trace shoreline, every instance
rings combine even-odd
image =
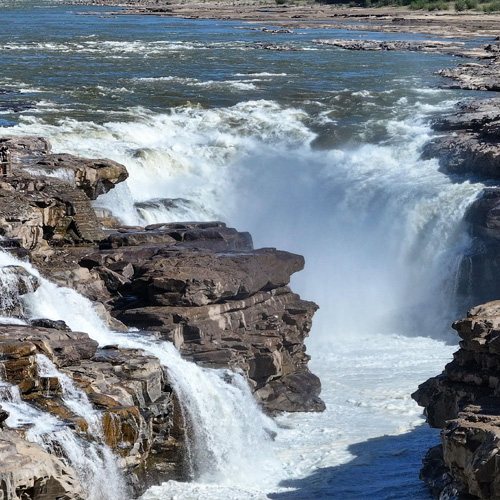
[[[449,11],[424,12],[395,7],[365,8],[354,7],[350,8],[318,3],[311,4],[278,6],[275,2],[253,2],[235,5],[228,1],[184,3],[157,2],[151,3],[141,0],[91,0],[72,4],[93,7],[122,7],[122,10],[104,13],[106,15],[148,15],[194,19],[228,20],[268,25],[286,29],[343,29],[351,31],[368,31],[388,33],[403,33],[418,34],[447,39],[463,39],[496,38],[500,32],[500,14],[488,14],[477,12],[460,13]],[[103,15],[103,12],[83,12],[82,14]]]

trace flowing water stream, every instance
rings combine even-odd
[[[45,283],[26,303],[29,314],[65,320],[73,329],[85,331],[102,343],[117,342],[151,351],[169,366],[199,439],[192,449],[195,480],[189,483],[170,482],[147,491],[144,500],[187,499],[252,499],[425,500],[430,497],[417,478],[422,453],[439,438],[423,425],[421,413],[409,396],[426,377],[439,373],[453,351],[450,323],[472,306],[475,298],[456,294],[463,277],[460,265],[471,244],[463,220],[464,211],[484,185],[440,172],[437,161],[421,161],[420,147],[433,135],[429,119],[448,110],[467,93],[441,89],[435,69],[456,64],[451,57],[434,54],[382,52],[349,52],[312,43],[318,32],[298,29],[294,34],[273,35],[248,29],[251,25],[233,21],[197,21],[154,17],[78,15],[89,9],[50,1],[22,2],[2,0],[3,29],[0,35],[0,88],[19,92],[0,94],[0,132],[4,135],[38,134],[50,138],[55,151],[115,159],[128,167],[130,178],[96,202],[127,224],[220,219],[253,235],[256,246],[272,246],[306,255],[306,267],[291,284],[304,298],[320,304],[308,345],[312,370],[322,378],[327,411],[322,414],[284,415],[276,419],[280,429],[273,445],[265,436],[273,424],[258,413],[240,377],[233,375],[233,384],[226,384],[228,374],[198,369],[182,361],[170,347],[110,332],[94,319],[91,307],[73,292]],[[410,35],[325,30],[320,38],[416,38]],[[193,389],[201,384],[210,396],[209,404]],[[281,45],[288,50],[273,51],[262,48],[266,42]],[[223,414],[222,428],[205,431]],[[64,304],[79,303],[77,308],[60,307]]]

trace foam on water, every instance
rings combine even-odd
[[[451,104],[450,100],[428,103],[403,97],[396,100],[386,114],[377,113],[360,124],[350,142],[324,150],[322,144],[344,133],[342,107],[329,107],[323,103],[316,117],[303,109],[281,105],[274,101],[246,101],[227,108],[204,108],[197,106],[170,109],[168,113],[159,113],[143,108],[130,109],[134,119],[100,124],[64,119],[53,125],[33,116],[12,129],[16,134],[35,133],[50,136],[56,150],[97,157],[105,155],[125,164],[130,172],[129,181],[96,201],[99,206],[110,209],[127,224],[166,222],[178,220],[219,218],[252,233],[257,245],[281,247],[305,255],[309,269],[293,282],[306,297],[317,301],[323,307],[317,315],[315,336],[328,335],[333,331],[352,334],[350,316],[363,317],[380,331],[396,332],[408,330],[413,323],[415,333],[430,332],[437,323],[445,328],[457,314],[470,304],[467,296],[459,303],[455,294],[462,256],[467,252],[469,240],[462,222],[464,210],[484,186],[478,183],[457,182],[440,172],[436,160],[423,161],[419,158],[421,147],[431,137],[431,130],[419,116],[443,110]],[[366,90],[349,93],[343,89],[334,98],[351,107],[369,101],[377,102],[375,93]],[[313,131],[315,127],[327,127],[327,134],[321,137]],[[416,320],[425,308],[425,318]]]
[[[275,484],[246,486],[239,484],[180,483],[171,481],[152,488],[140,499],[145,500],[195,499],[200,500],[313,500],[330,498],[346,500],[401,498],[412,500],[423,500],[429,497],[416,472],[432,439],[438,440],[438,432],[425,426],[421,410],[408,395],[415,390],[415,382],[434,374],[450,359],[453,348],[439,341],[427,338],[378,335],[367,332],[365,337],[337,344],[335,352],[326,341],[312,349],[313,360],[311,368],[322,375],[323,387],[322,395],[327,405],[327,412],[319,413],[285,414],[277,418],[279,429],[274,445],[275,451],[284,469],[282,475],[276,478]],[[414,352],[419,352],[423,356],[416,357]]]
[[[255,148],[271,147],[276,142],[285,147],[309,142],[315,136],[302,122],[308,118],[306,113],[299,109],[283,108],[273,101],[244,101],[230,108],[210,109],[191,107],[172,109],[169,113],[159,114],[140,107],[129,111],[135,116],[132,121],[109,122],[101,125],[63,118],[57,125],[49,125],[44,120],[33,117],[26,118],[20,126],[10,129],[13,134],[40,134],[49,136],[56,152],[68,151],[78,154],[97,157],[105,155],[126,165],[130,175],[127,184],[130,196],[120,196],[122,211],[116,211],[116,194],[112,192],[100,198],[98,202],[99,206],[110,208],[129,225],[140,222],[138,215],[133,209],[133,203],[154,199],[173,198],[189,199],[205,209],[200,211],[199,218],[204,221],[215,214],[227,220],[234,211],[232,191],[234,187],[234,180],[241,176],[237,167],[241,158],[253,153]],[[149,213],[148,222],[162,222],[175,220],[177,214],[156,211],[158,218]]]

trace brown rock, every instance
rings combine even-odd
[[[11,500],[23,500],[27,499],[38,500],[84,500],[84,492],[78,481],[76,472],[70,466],[66,465],[55,456],[48,453],[35,444],[26,442],[16,433],[12,431],[1,431],[0,436],[0,498]]]
[[[61,172],[68,172],[73,176],[72,181],[75,187],[84,191],[87,196],[91,199],[96,199],[98,196],[107,192],[115,187],[115,185],[127,179],[128,173],[125,167],[118,163],[108,159],[89,159],[67,154],[52,154],[45,156],[30,166],[31,169],[37,169],[44,173],[51,174],[56,171]]]

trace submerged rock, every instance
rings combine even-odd
[[[311,42],[321,45],[329,45],[347,50],[366,51],[406,51],[429,52],[452,53],[454,54],[463,50],[464,42],[433,41],[405,41],[399,40],[387,41],[371,40],[349,39],[316,39]]]

